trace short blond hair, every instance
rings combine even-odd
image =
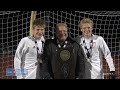
[[[82,28],[82,25],[87,23],[91,24],[92,28],[94,25],[93,21],[89,18],[85,18],[81,20],[80,23],[80,28]]]

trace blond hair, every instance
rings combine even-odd
[[[92,28],[94,24],[93,21],[89,18],[85,18],[81,20],[80,23],[80,28],[82,28],[82,25],[87,23],[91,24]]]

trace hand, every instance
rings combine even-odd
[[[115,79],[115,71],[110,71],[109,79]]]

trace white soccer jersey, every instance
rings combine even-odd
[[[25,75],[24,78],[27,79],[35,79],[37,75],[36,74],[38,64],[37,63],[37,47],[34,40],[31,39],[27,37],[26,37],[22,39],[21,40],[17,48],[14,59],[14,68],[17,70],[22,68],[27,71],[26,77]],[[42,45],[41,40],[41,39],[36,42],[39,42],[38,45],[40,51],[38,52],[41,53],[42,46],[40,45]],[[20,75],[15,74],[17,75],[17,79],[23,78],[23,75],[19,74]],[[44,40],[43,36],[42,39],[43,40]],[[19,73],[21,72],[16,72]]]
[[[104,78],[103,71],[103,64],[102,59],[103,61],[103,55],[106,60],[110,69],[110,71],[115,71],[115,66],[114,68],[113,60],[111,56],[111,53],[106,43],[103,38],[103,37],[95,35],[93,35],[92,40],[93,40],[92,44],[92,48],[90,52],[91,53],[91,57],[89,60],[88,58],[86,62],[85,60],[86,70],[86,74],[85,78],[88,79],[102,79]],[[87,58],[85,46],[83,40],[85,38],[81,38],[80,43],[83,48],[84,52],[86,56],[86,58]],[[86,40],[85,43],[88,48],[90,47],[90,40]]]

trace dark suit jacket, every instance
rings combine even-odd
[[[54,39],[50,39],[46,40],[44,47],[43,54],[43,67],[42,65],[43,73],[42,78],[45,79],[51,79],[49,78],[56,79],[63,79],[62,77],[58,78],[55,77],[56,71],[56,66],[60,63],[56,63],[58,60],[57,51],[56,53],[58,46],[57,40],[55,37]],[[82,47],[74,40],[70,38],[67,38],[68,43],[67,43],[66,47],[73,48],[73,51],[70,53],[72,53],[74,58],[72,60],[72,65],[67,67],[71,67],[73,69],[68,71],[70,72],[72,71],[74,73],[73,77],[69,78],[65,78],[68,79],[77,79],[75,78],[82,79],[84,77],[85,69],[85,65],[84,60],[85,58]],[[60,72],[58,71],[58,73],[62,73]]]

